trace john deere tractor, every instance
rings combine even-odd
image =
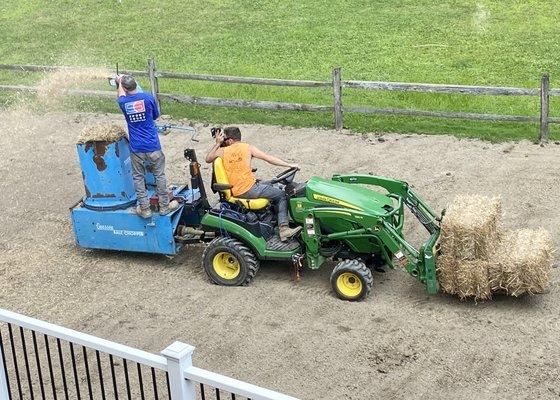
[[[289,208],[292,224],[302,226],[301,234],[287,242],[281,242],[278,236],[276,216],[272,206],[267,199],[242,199],[232,196],[222,160],[218,158],[214,161],[212,189],[220,195],[220,202],[203,216],[201,223],[205,232],[210,231],[217,236],[209,244],[203,254],[204,269],[212,281],[221,285],[233,286],[249,284],[258,272],[261,260],[290,261],[297,268],[305,262],[308,268],[318,269],[328,260],[338,261],[329,279],[338,298],[351,301],[358,301],[367,297],[371,290],[373,279],[371,268],[385,264],[392,268],[399,264],[411,275],[426,285],[428,293],[438,293],[435,258],[437,251],[436,246],[440,233],[439,223],[441,219],[415,193],[405,182],[369,175],[335,175],[330,179],[315,177],[302,184],[295,183],[294,178],[298,170],[294,168],[284,171],[269,182],[283,187],[289,199]],[[431,235],[418,251],[403,238],[402,231],[405,220],[404,209],[406,205]]]

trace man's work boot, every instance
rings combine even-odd
[[[279,233],[280,239],[283,243],[297,234],[302,230],[302,229],[301,225],[295,228],[291,228],[286,224],[284,224],[279,227]]]
[[[180,205],[179,204],[176,200],[172,200],[167,206],[160,206],[159,214],[161,215],[165,215],[170,213],[178,209]]]
[[[142,208],[139,204],[136,208],[136,214],[145,219],[149,218],[152,216],[152,212],[150,208]]]

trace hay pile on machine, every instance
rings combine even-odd
[[[553,244],[549,233],[543,229],[524,229],[513,231],[503,231],[501,226],[502,206],[500,199],[481,196],[464,196],[457,196],[442,222],[442,234],[440,240],[441,252],[437,264],[438,281],[443,292],[456,295],[463,299],[471,297],[477,300],[490,299],[493,293],[498,293],[516,296],[526,293],[532,294],[544,292],[549,282],[552,265]]]

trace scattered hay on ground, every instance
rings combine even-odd
[[[126,132],[124,128],[116,124],[100,124],[94,125],[86,126],[83,130],[79,137],[77,142],[78,144],[94,141],[99,141],[116,142],[122,138],[127,136]]]
[[[10,106],[10,107],[4,110],[4,115],[0,123],[0,130],[11,135],[19,134],[23,131],[34,132],[40,128],[34,119],[35,111],[21,94],[18,93],[14,102]]]
[[[459,260],[487,260],[494,249],[499,240],[502,204],[500,198],[490,198],[478,195],[460,195],[455,198],[442,222],[442,235],[440,241],[443,253]]]
[[[544,292],[549,284],[552,268],[554,246],[550,233],[543,229],[523,229],[507,232],[495,254],[490,271],[489,279],[493,291],[505,293],[512,296],[519,296],[525,293],[533,294]]]

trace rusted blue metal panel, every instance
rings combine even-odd
[[[77,148],[85,189],[84,204],[93,209],[111,209],[126,208],[136,203],[136,196],[132,180],[130,152],[126,137],[116,142],[109,142],[101,141],[78,144]]]

